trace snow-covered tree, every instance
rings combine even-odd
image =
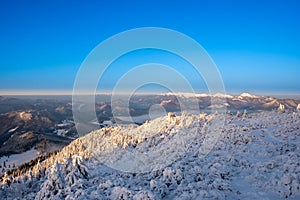
[[[278,110],[283,113],[284,111],[285,113],[285,106],[282,104],[280,104]]]
[[[245,109],[242,116],[243,118],[247,118],[248,117],[248,113],[246,109]]]
[[[126,188],[122,187],[115,187],[112,191],[110,198],[110,199],[115,200],[120,200],[118,199],[127,200],[132,199],[132,192]]]
[[[61,165],[58,163],[56,163],[46,171],[46,179],[42,185],[41,188],[41,190],[37,193],[36,200],[47,199],[62,199],[64,194],[64,190],[63,190],[66,186],[64,176],[61,170]]]

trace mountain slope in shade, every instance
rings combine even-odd
[[[199,149],[207,132],[206,128],[212,120],[222,116],[218,114],[208,115],[193,115],[185,114],[181,116],[169,115],[146,123],[140,126],[109,127],[94,131],[87,135],[74,141],[62,150],[47,157],[38,159],[22,169],[11,171],[1,177],[2,185],[0,191],[0,196],[6,199],[20,198],[25,199],[200,199],[300,199],[300,113],[287,111],[283,113],[276,111],[265,111],[235,116],[227,116],[226,122],[218,141],[211,152],[205,157],[201,156]],[[119,154],[126,151],[130,152],[153,153],[160,148],[166,151],[170,149],[174,151],[184,149],[184,153],[173,162],[165,166],[142,173],[132,173],[119,171],[102,164],[104,159],[111,163],[116,162],[119,166],[126,167],[130,160],[122,159]],[[174,137],[189,133],[188,130],[195,133],[197,137],[193,140],[174,147],[170,142]],[[158,162],[164,163],[165,157],[157,157]],[[124,166],[118,162],[118,158],[124,162]],[[165,145],[171,145],[166,148],[161,148]]]

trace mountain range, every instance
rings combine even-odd
[[[78,137],[72,115],[72,103],[71,96],[40,96],[20,97],[0,97],[0,156],[23,152],[37,146],[41,143],[46,142],[53,145],[57,145],[57,150],[68,144],[73,140]],[[300,103],[300,99],[293,99],[285,98],[279,99],[267,96],[258,96],[245,93],[237,96],[218,94],[213,95],[205,94],[191,94],[176,94],[144,95],[135,95],[130,98],[129,106],[130,115],[136,118],[135,122],[142,125],[146,120],[150,120],[149,111],[152,105],[158,105],[165,109],[166,112],[181,112],[179,98],[184,99],[189,110],[199,109],[200,112],[205,112],[209,113],[211,109],[211,98],[224,100],[222,106],[232,113],[245,111],[252,112],[260,110],[270,110],[277,109],[282,104],[287,109],[295,110]],[[121,123],[125,120],[122,116],[127,109],[121,99],[118,107],[114,107],[114,112],[118,113],[113,116],[111,105],[111,95],[97,95],[95,105],[97,117],[96,121],[99,128],[115,122]]]

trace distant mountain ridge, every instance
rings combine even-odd
[[[201,109],[205,109],[209,108],[211,98],[215,98],[226,99],[226,104],[223,106],[226,106],[228,110],[241,110],[246,109],[251,111],[262,110],[268,110],[277,109],[281,103],[283,105],[288,109],[297,109],[298,104],[300,104],[300,99],[284,98],[277,98],[269,96],[263,96],[255,95],[247,93],[243,93],[237,96],[226,94],[192,94],[178,93],[176,94],[168,93],[163,95],[173,97],[177,95],[180,96],[188,98],[197,98],[199,101],[199,106]]]

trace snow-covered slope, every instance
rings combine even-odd
[[[219,114],[205,115],[194,115],[184,114],[180,116],[169,115],[146,123],[140,126],[108,127],[93,132],[75,141],[58,153],[28,169],[27,176],[14,176],[7,174],[2,179],[3,184],[0,191],[0,196],[9,199],[19,198],[24,199],[255,199],[300,199],[300,112],[286,110],[288,111],[282,112],[275,111],[233,115],[226,116],[226,125],[220,129],[220,136],[213,150],[204,157],[201,153],[201,147],[205,138],[209,136],[208,128],[214,119],[225,117]],[[140,173],[135,157],[127,157],[122,155],[140,155],[144,171]],[[181,136],[186,139],[181,143],[176,143],[176,138]],[[194,137],[186,137],[189,133]],[[175,157],[169,159],[168,154]],[[152,158],[156,162],[151,162]]]

